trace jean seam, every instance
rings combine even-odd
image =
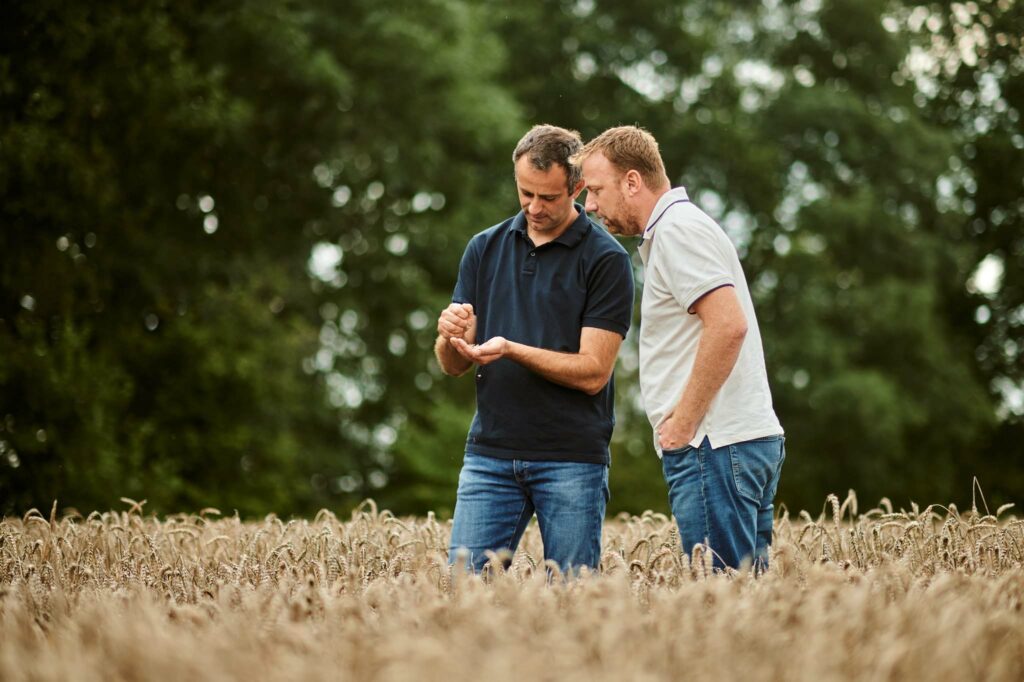
[[[730,444],[729,448],[730,466],[730,470],[732,474],[732,481],[735,492],[741,497],[752,502],[756,502],[752,493],[745,492],[745,490],[740,484],[740,465],[739,458],[736,447]]]
[[[703,445],[695,451],[698,457],[698,464],[700,471],[701,495],[702,504],[704,512],[704,525],[705,531],[703,541],[706,545],[709,541],[710,537],[710,520],[707,501],[706,490],[706,483],[705,466]]]
[[[524,499],[522,507],[517,517],[516,523],[514,524],[509,537],[503,547],[511,549],[512,542],[522,521],[528,503],[526,499]]]

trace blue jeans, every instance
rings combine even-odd
[[[460,475],[448,561],[454,562],[457,549],[467,548],[473,571],[478,571],[489,561],[486,552],[504,549],[514,552],[529,521],[536,511],[546,559],[554,560],[565,574],[583,565],[595,570],[599,564],[602,524],[609,495],[608,482],[608,466],[604,464],[550,461],[506,460],[467,452]]]
[[[756,571],[768,568],[768,548],[772,540],[773,502],[785,456],[784,437],[779,435],[737,443],[713,449],[706,437],[697,448],[691,446],[663,452],[663,471],[668,484],[670,505],[677,522],[683,551],[689,553],[695,544],[704,543],[713,551],[714,568],[738,567],[746,560],[754,561]]]

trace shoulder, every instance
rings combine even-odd
[[[696,242],[716,242],[729,241],[728,236],[718,223],[697,206],[691,203],[681,203],[670,208],[657,226],[657,235],[664,241],[684,241],[692,245]]]
[[[670,224],[677,224],[691,230],[724,235],[724,231],[715,219],[710,216],[697,205],[691,202],[681,203],[669,210]]]
[[[607,281],[610,283],[628,281],[632,284],[633,274],[631,257],[625,248],[602,226],[591,221],[592,227],[585,243],[582,265],[588,280],[591,284]]]
[[[628,252],[603,226],[590,219],[591,229],[587,239],[587,249],[597,256],[616,256],[629,258]]]
[[[485,250],[490,246],[501,241],[510,236],[510,229],[516,217],[515,215],[501,222],[476,233],[472,236],[467,244],[466,251],[481,252]]]

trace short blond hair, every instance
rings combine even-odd
[[[600,152],[608,159],[611,164],[623,173],[633,170],[637,171],[649,189],[656,190],[668,186],[669,182],[657,141],[649,132],[638,126],[621,126],[608,129],[588,143],[570,159],[575,166],[582,166],[583,161],[593,153]]]

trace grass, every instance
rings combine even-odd
[[[747,571],[713,575],[701,551],[683,554],[672,520],[658,514],[622,515],[606,523],[601,573],[568,583],[547,581],[536,526],[530,526],[508,572],[485,578],[448,570],[445,553],[450,526],[433,518],[397,518],[368,501],[345,521],[324,510],[312,520],[245,522],[210,511],[161,519],[144,516],[138,503],[128,511],[59,518],[33,512],[0,522],[0,680],[445,680],[671,680],[697,678],[760,680],[1024,680],[1024,522],[1005,513],[938,507],[895,511],[887,504],[860,514],[853,493],[842,502],[831,496],[821,516],[780,514],[769,573],[755,579]]]

